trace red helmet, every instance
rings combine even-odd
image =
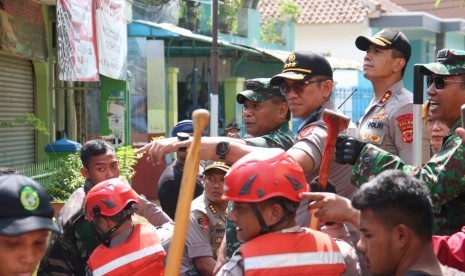
[[[129,203],[133,202],[138,203],[138,195],[130,186],[126,180],[122,178],[113,178],[101,182],[96,185],[90,190],[85,199],[85,218],[88,220],[92,219],[96,216],[100,215],[109,216],[114,216],[124,209]]]
[[[260,202],[278,196],[286,198],[292,201],[299,202],[298,194],[309,190],[303,171],[299,164],[289,155],[281,149],[267,149],[267,152],[253,153],[248,154],[233,164],[226,176],[224,182],[224,193],[221,199],[242,202]]]

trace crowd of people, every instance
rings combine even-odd
[[[326,109],[342,116],[331,99],[334,84],[332,67],[322,55],[309,51],[297,51],[290,54],[284,63],[282,72],[274,76],[245,80],[245,90],[237,94],[237,103],[243,106],[245,136],[240,136],[240,127],[233,122],[222,137],[201,137],[200,155],[202,161],[197,172],[196,191],[191,206],[180,271],[182,275],[465,275],[465,191],[463,168],[465,164],[465,129],[461,128],[461,105],[465,104],[465,51],[450,49],[439,50],[435,62],[421,65],[420,72],[426,77],[428,99],[423,110],[425,132],[422,137],[413,137],[413,96],[404,88],[402,79],[411,55],[411,46],[406,36],[398,30],[386,29],[372,36],[358,36],[355,41],[356,48],[366,52],[363,65],[364,77],[372,83],[374,95],[363,116],[353,123],[336,138],[335,156],[324,156],[324,150],[328,136],[328,126],[322,116]],[[38,275],[163,275],[175,227],[175,212],[186,156],[192,141],[193,121],[185,120],[173,126],[172,137],[153,141],[140,149],[154,165],[165,165],[167,154],[176,153],[176,158],[166,169],[158,185],[161,208],[135,192],[120,174],[119,162],[113,147],[103,140],[87,141],[80,150],[84,185],[72,194],[55,221],[48,197],[39,184],[13,170],[1,170],[0,180],[0,275],[30,274],[36,269]],[[331,158],[328,185],[323,189],[318,183],[320,169],[326,158]],[[422,143],[422,166],[416,168],[412,163],[413,142]],[[288,128],[291,115],[302,120],[295,135]],[[309,227],[315,217],[320,223],[313,229]]]

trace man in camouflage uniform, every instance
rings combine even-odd
[[[85,196],[94,185],[104,180],[120,176],[120,167],[116,155],[115,150],[108,142],[101,140],[91,140],[84,144],[80,152],[82,164],[81,172],[85,179],[84,185],[73,193],[67,201],[60,212],[57,222],[62,231],[61,235],[56,234],[51,237],[49,246],[47,252],[41,262],[38,273],[40,275],[85,275],[85,269],[87,265],[87,260],[96,247],[101,243],[98,232],[90,221],[85,220],[84,207]],[[155,226],[159,226],[172,221],[160,208],[143,197],[139,195],[139,209],[137,213],[145,217],[149,222]]]
[[[226,208],[229,202],[221,199],[223,193],[224,177],[230,168],[223,162],[219,162],[207,161],[207,165],[203,173],[204,193],[192,201],[189,222],[189,226],[186,237],[184,253],[182,257],[181,270],[181,275],[210,275],[215,266],[219,248],[222,242],[225,233],[226,219]]]
[[[465,103],[465,51],[452,49],[444,49],[438,52],[436,62],[420,66],[421,73],[427,76],[429,88],[427,92],[431,107],[432,120],[439,120],[447,124],[451,131],[443,140],[443,144],[438,154],[434,156],[421,168],[407,165],[398,157],[370,144],[366,144],[349,137],[340,137],[336,147],[336,162],[354,164],[352,182],[359,186],[367,182],[374,176],[387,169],[399,169],[424,181],[429,189],[433,203],[435,217],[434,234],[446,235],[461,231],[460,230],[465,223],[465,180],[463,172],[465,165],[465,148],[460,137],[454,132],[461,124],[461,105]],[[346,214],[353,213],[346,210],[338,210]]]
[[[383,29],[373,37],[365,36],[359,36],[355,42],[357,48],[366,52],[363,65],[364,77],[373,83],[374,96],[365,113],[356,123],[362,140],[375,145],[399,157],[407,164],[412,164],[413,126],[413,94],[404,88],[402,80],[406,67],[411,55],[411,47],[407,38],[401,31],[393,29]],[[429,141],[425,134],[422,140],[422,164],[426,163],[429,159]]]

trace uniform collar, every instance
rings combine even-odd
[[[377,103],[378,106],[382,106],[386,104],[387,102],[395,93],[403,88],[403,82],[404,81],[400,80],[399,81],[393,84],[385,93],[379,100]]]

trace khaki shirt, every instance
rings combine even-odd
[[[399,157],[407,164],[412,164],[413,130],[413,95],[403,87],[402,81],[399,81],[389,88],[387,92],[379,99],[373,99],[365,111],[365,113],[356,123],[361,139],[366,142],[373,144]],[[429,147],[430,143],[427,136],[423,136],[422,141],[422,164],[426,163],[430,158]]]
[[[210,256],[216,259],[218,249],[223,239],[225,233],[226,217],[215,205],[208,200],[204,193],[192,201],[189,221],[189,225],[186,238],[186,244],[182,259],[181,268],[181,275],[186,275],[186,272],[195,268],[193,260],[194,258],[204,256]]]

